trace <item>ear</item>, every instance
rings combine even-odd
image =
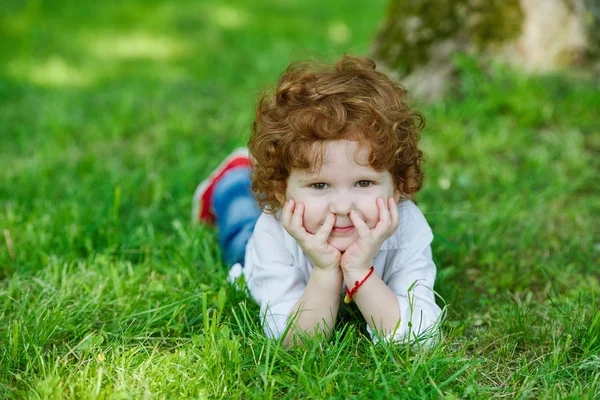
[[[397,187],[394,191],[394,196],[393,196],[396,203],[398,203],[401,197],[401,192]]]
[[[279,189],[278,188],[275,192],[275,196],[281,206],[283,206],[285,202],[285,193],[283,190]]]

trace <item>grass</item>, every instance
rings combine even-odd
[[[600,394],[600,287],[598,153],[600,149],[600,85],[592,77],[565,75],[527,77],[503,67],[484,69],[473,58],[457,57],[460,81],[447,97],[437,103],[420,107],[429,121],[422,140],[427,157],[427,183],[418,200],[436,235],[433,249],[439,269],[436,288],[448,304],[448,318],[443,327],[444,339],[430,350],[413,353],[408,346],[372,345],[357,319],[340,325],[331,341],[307,340],[303,347],[289,350],[264,337],[258,324],[257,307],[248,296],[225,283],[226,267],[221,261],[213,228],[189,224],[190,197],[196,185],[230,150],[246,142],[257,89],[274,82],[290,60],[317,53],[330,59],[343,52],[364,53],[385,10],[385,1],[363,2],[305,2],[131,1],[107,4],[103,2],[6,1],[0,6],[0,390],[0,398],[307,398],[597,398]]]

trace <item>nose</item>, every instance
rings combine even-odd
[[[345,216],[349,214],[353,207],[353,199],[350,193],[344,191],[340,191],[332,195],[330,199],[330,203],[329,207],[330,211],[336,215]]]

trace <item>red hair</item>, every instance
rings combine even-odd
[[[422,188],[423,176],[421,167],[422,153],[418,148],[419,132],[424,126],[424,117],[406,104],[407,91],[385,74],[376,70],[375,64],[370,58],[344,55],[333,65],[304,62],[294,62],[282,73],[275,91],[263,94],[257,102],[256,113],[248,146],[253,159],[253,176],[252,188],[262,209],[274,214],[281,206],[274,194],[285,192],[287,179],[293,169],[316,171],[321,166],[323,154],[316,154],[312,145],[334,140],[356,140],[370,150],[368,162],[377,171],[390,171],[396,187],[404,197],[414,199],[414,194]]]

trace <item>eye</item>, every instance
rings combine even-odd
[[[365,188],[369,187],[373,185],[373,181],[367,180],[360,180],[362,181],[358,181],[356,185],[359,187],[364,188]]]
[[[325,183],[319,182],[321,183],[314,183],[309,186],[312,188],[318,190],[322,190],[328,187],[329,186]]]

